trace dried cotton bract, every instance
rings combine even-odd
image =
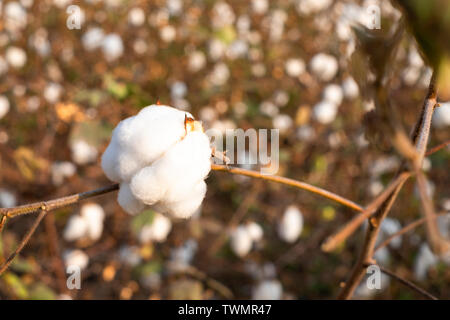
[[[200,123],[192,120],[192,115],[168,106],[152,105],[141,110],[137,115],[121,121],[114,130],[111,141],[102,157],[102,168],[109,179],[121,184],[117,200],[124,210],[131,214],[136,214],[148,208],[178,218],[190,218],[199,207],[206,192],[206,185],[204,181],[211,168],[210,158],[211,152],[209,139],[203,131]]]

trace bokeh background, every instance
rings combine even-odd
[[[392,150],[382,151],[370,145],[364,137],[363,115],[374,105],[359,87],[357,79],[369,72],[354,59],[359,44],[350,26],[351,21],[368,22],[367,7],[373,4],[381,6],[381,30],[392,25],[402,14],[387,1],[227,0],[158,0],[152,1],[98,0],[82,1],[58,0],[2,0],[0,9],[0,206],[5,207],[82,192],[110,184],[100,168],[100,158],[108,143],[112,130],[119,121],[158,101],[190,112],[208,128],[276,128],[280,130],[280,175],[308,182],[337,193],[365,205],[391,180],[401,160]],[[0,299],[191,299],[240,298],[323,299],[335,297],[357,256],[363,228],[335,252],[325,254],[319,249],[323,240],[354,215],[352,211],[315,195],[284,186],[212,171],[207,181],[208,192],[201,208],[194,218],[187,221],[165,221],[155,227],[156,215],[151,211],[132,218],[119,207],[112,193],[48,215],[23,252],[0,278]],[[426,246],[424,230],[421,226],[377,254],[378,262],[442,298],[450,298],[450,273],[445,260],[434,256]],[[389,69],[393,75],[389,92],[407,130],[414,124],[419,113],[431,72],[424,62],[411,35],[404,33]],[[426,159],[424,168],[430,180],[430,190],[439,213],[450,210],[448,162],[450,154],[448,147]],[[421,216],[418,194],[411,179],[404,187],[381,234],[380,240]],[[35,217],[23,216],[9,221],[0,238],[0,263],[13,250]],[[251,250],[239,256],[229,245],[229,237],[238,225],[244,226],[255,222],[263,229],[263,236],[252,244]],[[421,297],[383,275],[382,290],[359,289],[356,297],[368,299],[408,299]],[[287,243],[280,236],[280,221],[289,206],[294,206],[302,213],[303,225],[299,239]],[[436,112],[429,145],[433,146],[449,139],[450,105],[444,103]],[[72,236],[81,227],[74,222],[85,210],[98,218],[89,222],[98,232],[93,236]],[[82,269],[81,290],[67,290],[66,264],[78,264]],[[80,29],[68,29],[66,8],[72,4],[80,6],[82,22]],[[450,216],[442,216],[439,224],[445,237],[450,235]]]

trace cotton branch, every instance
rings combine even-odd
[[[387,216],[401,189],[406,179],[395,187],[391,194],[386,198],[378,208],[373,216],[369,221],[369,225],[367,229],[365,239],[357,261],[352,270],[349,277],[338,296],[338,299],[350,299],[365,273],[366,265],[371,263],[375,247],[377,237],[383,220]],[[420,175],[423,159],[425,155],[431,126],[432,115],[436,104],[437,95],[435,85],[435,76],[433,75],[430,81],[429,88],[418,120],[411,135],[411,141],[416,149],[416,155],[412,158],[404,160],[398,173],[396,179],[407,171],[408,163],[414,172]],[[436,221],[431,218],[427,220],[429,230],[435,230],[438,226],[432,226]],[[433,237],[429,239],[438,242],[440,238]],[[422,201],[423,205],[428,205]],[[431,217],[432,214],[427,214]]]

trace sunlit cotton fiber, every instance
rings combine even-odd
[[[164,213],[176,218],[189,218],[199,207],[206,193],[206,185],[204,181],[211,168],[211,149],[208,137],[203,131],[200,124],[194,121],[191,114],[168,106],[152,105],[141,110],[137,115],[121,121],[114,130],[111,141],[102,157],[102,168],[108,178],[121,184],[117,202],[130,214],[136,214],[148,208]]]

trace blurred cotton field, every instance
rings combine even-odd
[[[200,121],[204,129],[226,133],[228,129],[279,129],[279,175],[308,182],[365,205],[385,188],[401,165],[401,158],[390,150],[378,150],[365,138],[364,114],[375,107],[363,78],[372,76],[358,57],[358,40],[352,28],[353,23],[371,24],[366,8],[376,4],[381,10],[381,29],[391,27],[402,15],[389,1],[365,0],[251,0],[157,0],[153,1],[91,0],[5,0],[0,2],[0,207],[6,207],[64,196],[109,185],[112,181],[122,184],[119,194],[104,195],[48,215],[26,248],[0,278],[0,299],[317,299],[334,298],[356,259],[366,225],[331,254],[319,249],[324,239],[355,215],[350,209],[307,192],[246,177],[210,171],[210,146],[203,131],[187,133],[182,125],[186,115]],[[420,227],[398,238],[376,254],[375,261],[447,299],[450,295],[449,257],[435,255],[427,245],[424,227]],[[404,33],[391,66],[392,79],[389,92],[408,131],[415,123],[431,74],[411,34]],[[429,182],[429,192],[440,215],[439,225],[444,236],[450,238],[449,147],[427,157],[424,166]],[[377,244],[421,216],[420,200],[412,182],[406,184],[382,229]],[[0,237],[0,264],[9,256],[33,222],[30,216],[9,220]],[[383,275],[382,290],[369,290],[363,281],[355,296],[365,299],[409,299],[418,297],[402,285]],[[434,114],[429,147],[450,139],[450,102],[442,101]],[[235,155],[243,169],[259,170],[260,165],[248,145],[244,153]],[[65,283],[69,266],[81,268],[81,290],[69,290]],[[80,28],[68,29],[66,8],[72,4],[79,6]],[[171,117],[166,116],[164,106],[173,106]],[[160,108],[158,117],[149,112],[149,108]]]

